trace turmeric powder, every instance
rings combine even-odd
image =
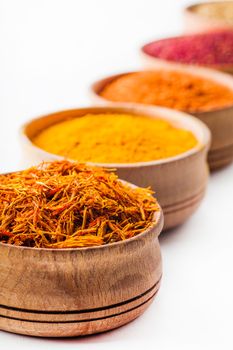
[[[145,71],[130,73],[121,76],[115,79],[106,85],[99,94],[106,99],[117,102],[132,102],[155,105],[163,106],[189,112],[199,112],[212,110],[231,105],[233,105],[233,91],[226,87],[211,80],[206,79],[187,73],[175,71],[159,70],[161,71]]]
[[[37,135],[33,140],[34,144],[48,152],[81,162],[110,163],[129,163],[150,161],[175,156],[197,146],[198,142],[196,138],[190,131],[182,129],[176,128],[166,121],[161,119],[127,114],[111,113],[101,114],[88,114],[82,117],[72,119],[60,122],[47,128]]]

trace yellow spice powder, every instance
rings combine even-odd
[[[176,128],[169,123],[161,119],[124,114],[88,114],[80,118],[73,119],[58,123],[46,129],[36,136],[34,140],[35,145],[51,153],[82,162],[111,163],[130,163],[156,160],[174,156],[184,152],[196,146],[198,142],[194,135],[190,132],[186,130]]]

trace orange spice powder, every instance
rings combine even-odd
[[[186,73],[175,71],[143,71],[126,74],[115,79],[104,87],[100,94],[104,98],[111,101],[120,102],[131,102],[155,105],[167,107],[189,112],[198,112],[217,109],[223,107],[233,105],[233,91],[226,87],[211,80],[205,79]]]

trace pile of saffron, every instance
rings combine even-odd
[[[69,248],[99,246],[132,238],[152,226],[155,222],[154,215],[159,209],[157,202],[149,189],[133,188],[121,182],[113,172],[102,169],[65,161],[41,164],[37,167],[14,173],[0,175],[0,242],[12,245],[39,248]]]
[[[132,102],[155,105],[163,106],[189,112],[203,112],[228,107],[233,105],[233,90],[225,86],[208,79],[203,78],[192,74],[171,70],[160,69],[155,71],[144,71],[134,72],[122,75],[116,78],[105,86],[99,94],[107,100],[118,102]]]
[[[143,47],[143,51],[147,54],[156,58],[179,63],[199,65],[211,67],[227,67],[233,65],[233,30],[223,30],[206,33],[169,38],[152,42]]]
[[[175,127],[165,120],[143,116],[119,113],[104,113],[100,114],[87,114],[81,117],[63,121],[55,124],[43,130],[37,135],[33,141],[37,146],[51,153],[62,156],[68,159],[77,160],[81,162],[108,163],[130,163],[151,161],[175,156],[189,150],[198,144],[196,137],[188,130]]]

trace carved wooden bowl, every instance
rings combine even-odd
[[[186,111],[186,113],[190,113],[206,124],[210,130],[212,135],[212,141],[208,157],[209,166],[211,170],[221,168],[229,164],[233,161],[233,103],[231,106],[223,107],[201,112],[190,112]],[[233,76],[214,70],[200,67],[188,66],[167,62],[162,60],[149,58],[143,61],[145,69],[154,70],[168,70],[186,72],[204,78],[210,79],[223,85],[233,90]],[[91,87],[91,95],[93,102],[101,104],[106,104],[108,101],[99,94],[102,89],[110,82],[115,79],[129,73],[124,73],[116,75],[110,76],[94,83]],[[114,105],[114,102],[110,103]]]
[[[12,246],[0,242],[0,329],[11,332],[22,334],[45,337],[70,337],[97,333],[113,329],[123,325],[140,316],[153,300],[160,286],[162,270],[160,249],[158,238],[163,226],[163,215],[161,209],[155,213],[155,224],[149,229],[131,239],[103,246],[87,248],[65,249],[42,249]]]
[[[122,105],[116,106],[84,108],[59,112],[38,118],[33,120],[23,127],[22,132],[22,144],[24,147],[25,160],[27,160],[27,166],[33,163],[37,164],[41,160],[61,159],[61,157],[44,151],[33,144],[32,140],[37,133],[51,125],[67,119],[80,117],[88,113],[97,113],[109,112],[128,113],[136,115],[145,115],[153,118],[158,117],[166,120],[178,127],[184,128],[193,132],[199,141],[199,145],[189,151],[174,157],[148,162],[118,164],[106,163],[102,164],[98,163],[92,163],[92,165],[101,166],[108,168],[115,169],[120,178],[142,187],[146,187],[151,186],[154,191],[163,209],[165,217],[165,229],[173,227],[184,222],[196,209],[200,203],[204,195],[208,178],[208,170],[206,162],[207,151],[210,143],[210,134],[208,129],[202,122],[197,119],[180,112],[168,109],[151,107],[139,105]]]

